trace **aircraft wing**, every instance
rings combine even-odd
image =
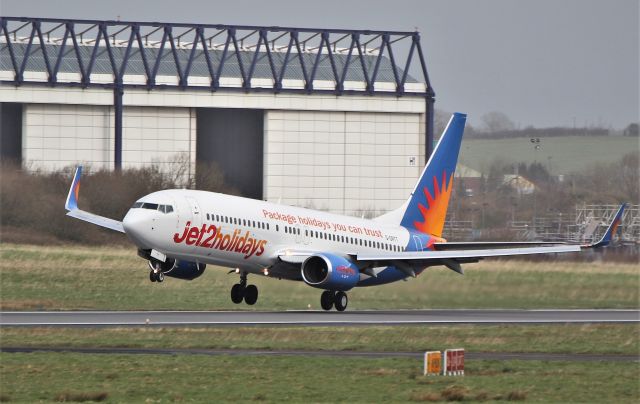
[[[68,212],[67,213],[68,216],[72,217],[103,227],[123,233],[125,233],[122,222],[112,219],[97,215],[79,209],[75,209]]]
[[[68,212],[67,215],[93,224],[113,230],[123,233],[125,233],[122,222],[112,219],[90,213],[79,209],[78,206],[78,200],[80,184],[80,179],[82,171],[82,166],[78,166],[65,203],[65,208]]]
[[[545,246],[549,246],[568,245],[563,242],[526,241],[504,242],[490,242],[480,241],[478,242],[437,242],[432,245],[436,251],[455,250],[476,249],[507,248],[522,247]]]
[[[455,260],[476,261],[483,258],[528,255],[558,253],[577,252],[581,251],[582,246],[576,245],[559,245],[561,246],[538,247],[510,248],[486,249],[476,249],[441,251],[425,251],[390,253],[372,253],[356,254],[357,261],[375,261],[381,263],[388,263],[392,261],[403,261],[409,264],[414,263],[420,265],[433,261],[446,259]]]
[[[393,253],[383,252],[356,254],[355,259],[359,262],[370,263],[375,266],[393,265],[406,272],[415,275],[413,267],[423,267],[429,265],[444,265],[462,275],[463,271],[460,264],[479,261],[484,258],[559,253],[579,252],[584,249],[605,247],[611,242],[621,220],[626,204],[622,204],[602,237],[598,242],[587,245],[575,245],[539,242],[502,242],[452,243],[451,248],[442,248],[450,243],[436,243],[436,251],[424,251]],[[512,247],[510,248],[494,248],[496,247]],[[472,246],[477,248],[466,248]],[[527,246],[537,244],[537,246]]]

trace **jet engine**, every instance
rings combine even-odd
[[[188,280],[192,280],[202,275],[206,267],[206,264],[193,262],[176,260],[168,258],[166,262],[160,263],[160,270],[164,275],[180,279]]]
[[[309,257],[304,261],[301,268],[301,272],[304,282],[313,287],[327,290],[338,291],[347,291],[353,288],[360,280],[360,273],[358,267],[352,262],[346,258],[330,254],[322,253],[324,254],[316,254]]]

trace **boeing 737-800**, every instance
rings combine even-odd
[[[574,252],[608,245],[621,219],[624,204],[620,208],[601,241],[588,246],[531,242],[447,242],[442,236],[458,156],[467,115],[454,113],[408,200],[402,207],[372,220],[358,218],[216,193],[183,189],[164,190],[147,195],[137,200],[121,222],[86,212],[78,209],[78,195],[82,166],[77,168],[65,205],[69,216],[124,233],[137,246],[139,256],[148,261],[151,282],[162,282],[165,276],[189,280],[202,276],[207,264],[234,268],[241,280],[231,288],[231,300],[235,303],[255,304],[259,295],[256,286],[247,284],[247,274],[304,282],[310,286],[324,290],[320,297],[323,310],[345,310],[349,301],[346,292],[355,287],[381,285],[417,276],[430,266],[444,266],[462,274],[461,264],[472,263],[490,257]]]

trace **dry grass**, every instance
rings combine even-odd
[[[428,392],[426,393],[415,393],[410,397],[411,401],[424,402],[437,402],[442,400],[440,393]]]
[[[525,391],[517,390],[515,391],[509,392],[506,397],[508,401],[521,401],[526,400],[527,396],[527,392]]]
[[[366,373],[373,376],[393,375],[398,374],[398,370],[397,369],[383,368],[378,368],[367,371]]]
[[[61,402],[85,402],[89,401],[94,402],[100,402],[104,401],[108,398],[109,394],[106,392],[64,392],[55,396],[54,401]]]

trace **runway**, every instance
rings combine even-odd
[[[77,327],[116,326],[208,326],[240,325],[245,326],[268,325],[358,326],[365,325],[409,325],[432,324],[496,324],[559,323],[640,323],[640,310],[417,310],[328,312],[310,311],[284,311],[280,312],[266,311],[108,311],[0,312],[0,326],[54,326]]]

